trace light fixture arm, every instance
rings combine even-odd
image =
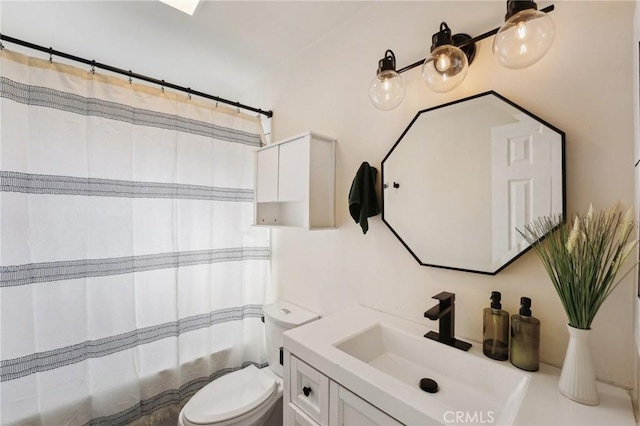
[[[390,50],[386,50],[385,57],[379,60],[377,74],[379,74],[384,71],[395,71],[396,65],[396,59],[394,53]]]
[[[431,52],[438,47],[444,45],[453,45],[454,43],[452,36],[451,31],[446,22],[441,22],[439,31],[433,35],[432,40],[432,44],[430,50]]]
[[[477,42],[494,35],[499,31],[500,27],[484,33],[476,37],[472,38],[466,39],[458,43],[453,42],[455,46],[462,49],[464,47],[475,44]],[[411,69],[415,68],[424,64],[426,58],[423,59],[404,67],[397,70],[396,72],[400,74]],[[550,5],[540,10],[542,12],[546,13],[550,12],[554,10],[554,5]]]

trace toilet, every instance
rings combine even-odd
[[[269,366],[261,369],[253,365],[227,374],[211,382],[198,391],[185,405],[180,412],[178,419],[178,426],[220,426],[241,425],[282,426],[283,367],[280,363],[283,335],[285,331],[318,319],[318,315],[285,301],[280,301],[263,307],[267,355]]]

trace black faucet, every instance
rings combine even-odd
[[[455,323],[455,293],[441,292],[431,298],[439,300],[438,304],[434,306],[424,313],[424,316],[432,320],[439,320],[439,332],[430,331],[424,336],[428,338],[462,350],[467,351],[472,345],[469,343],[455,339],[454,335]]]

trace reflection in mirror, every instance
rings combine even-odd
[[[419,112],[382,162],[383,198],[383,220],[420,264],[479,273],[496,274],[528,249],[529,245],[517,231],[539,216],[565,213],[564,163],[564,133],[494,92],[489,92]]]

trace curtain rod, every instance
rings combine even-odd
[[[159,85],[165,87],[195,95],[215,101],[233,106],[264,115],[270,119],[274,113],[270,110],[266,111],[261,109],[245,105],[239,102],[235,102],[195,90],[133,72],[97,62],[59,51],[41,46],[9,36],[0,33],[0,40],[5,41],[47,53],[52,57],[53,55],[61,57],[86,64],[96,68],[100,68],[112,72]]]

